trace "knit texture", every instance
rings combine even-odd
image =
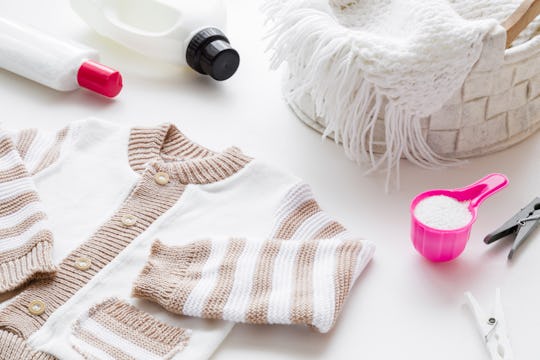
[[[71,341],[74,348],[86,359],[113,360],[162,360],[170,359],[180,352],[189,343],[190,331],[168,325],[158,320],[122,300],[111,298],[93,307],[79,319],[73,327]]]
[[[472,20],[485,19],[493,19],[501,23],[509,17],[525,0],[477,0],[473,1],[467,0],[447,0],[459,15],[466,19]],[[510,46],[514,47],[524,43],[539,34],[540,24],[540,18],[536,18],[527,26],[513,42]]]
[[[343,239],[350,237],[348,231],[338,222],[332,218],[325,212],[321,208],[317,202],[311,189],[307,184],[301,182],[292,187],[285,195],[280,205],[274,215],[274,226],[269,235],[269,238],[286,239],[328,239],[330,238]]]
[[[248,270],[238,267],[250,247],[274,248],[263,241],[293,242],[324,238],[331,243],[353,241],[343,227],[324,213],[316,203],[308,187],[300,183],[298,178],[244,155],[234,147],[221,152],[212,151],[190,141],[172,125],[133,129],[91,119],[71,124],[67,131],[46,134],[29,130],[11,134],[18,154],[39,191],[43,206],[49,210],[50,228],[56,233],[54,254],[59,260],[55,276],[44,279],[33,278],[26,288],[4,303],[0,311],[0,355],[8,359],[76,359],[82,357],[72,345],[82,352],[101,350],[100,357],[110,351],[117,355],[116,350],[126,340],[149,351],[152,344],[133,340],[128,336],[100,338],[102,331],[92,332],[102,342],[88,342],[80,330],[93,321],[106,325],[112,316],[107,306],[90,309],[111,296],[120,299],[130,297],[133,283],[146,262],[144,254],[150,253],[153,240],[158,237],[179,247],[204,236],[224,235],[218,249],[213,248],[191,293],[185,288],[187,308],[197,312],[206,307],[210,318],[225,318],[236,311],[223,305],[223,317],[218,311],[230,286],[229,298],[234,299],[246,290],[245,284],[251,284],[254,273],[262,273],[262,289],[282,281],[295,285],[295,271],[302,275],[302,285],[316,289],[318,283],[310,274],[311,266],[289,261],[286,251],[264,256],[254,255]],[[177,357],[188,360],[202,360],[210,357],[232,327],[232,322],[189,319],[193,329],[190,343]],[[281,322],[271,317],[285,317],[284,303],[273,301],[277,293],[250,289],[263,302],[244,309],[255,323],[266,312],[269,323]],[[232,255],[216,283],[224,284],[209,294],[208,306],[196,300],[204,293],[200,287],[212,273],[205,270],[208,264],[220,263],[222,251],[229,251]],[[313,319],[321,307],[316,296],[301,296],[290,305],[296,315],[287,321],[309,323],[309,305],[313,308]],[[153,305],[152,314],[167,324],[182,328],[183,319]],[[371,257],[372,247],[368,241],[361,241],[355,269],[359,272]],[[144,329],[142,323],[127,315],[121,323],[127,334]],[[337,270],[335,278],[354,279],[345,271]],[[237,234],[246,238],[239,238],[228,248],[229,235]],[[129,345],[119,350],[128,355],[133,346]],[[340,295],[334,295],[336,308],[341,304]],[[42,221],[39,213],[27,222]],[[287,266],[288,270],[282,273],[276,266]],[[142,313],[135,316],[151,323]],[[39,199],[30,194],[31,205]],[[124,334],[118,327],[111,334]],[[0,224],[0,233],[8,228]],[[15,204],[25,204],[22,197]]]
[[[146,168],[146,164],[152,160],[158,160],[154,165],[156,171],[165,172],[179,179],[182,184],[203,184],[221,180],[235,173],[249,162],[250,158],[242,153],[237,147],[231,147],[220,153],[215,152],[191,141],[187,138],[174,126],[165,124],[157,128],[134,128],[131,133],[129,148],[129,161],[132,168],[136,171],[141,172]],[[178,158],[190,161],[178,161]],[[157,144],[164,144],[161,146],[154,146]]]
[[[26,343],[26,342],[15,334],[8,331],[0,330],[0,360],[56,360],[55,357],[48,354],[32,350]]]
[[[52,260],[52,247],[53,237],[47,223],[47,218],[31,176],[43,170],[52,164],[58,159],[63,141],[68,133],[66,128],[55,134],[48,134],[38,137],[35,130],[27,130],[14,139],[6,132],[0,132],[0,292],[6,292],[12,290],[33,279],[50,276],[56,270]]]
[[[195,158],[191,161],[171,162],[172,156],[181,157],[200,147],[188,141],[178,141],[185,138],[173,125],[166,124],[155,128],[135,128],[130,132],[129,160],[133,170],[141,173],[141,178],[137,186],[108,220],[86,241],[74,250],[59,264],[57,273],[54,278],[33,283],[11,303],[0,311],[0,327],[12,329],[26,338],[39,329],[51,315],[118,255],[134,239],[141,234],[160,216],[173,206],[180,198],[187,183],[205,184],[223,179],[235,173],[249,162],[250,158],[244,155],[237,148],[232,148],[222,153],[204,152],[208,156],[203,159]],[[35,300],[45,301],[47,305],[44,314],[35,316],[28,313],[28,304]],[[165,185],[157,184],[155,180],[156,173],[166,170],[170,173],[170,182]],[[77,270],[76,263],[79,258],[92,259],[91,267],[84,271]],[[135,216],[138,220],[133,226],[127,226],[121,221],[125,215]],[[169,141],[174,141],[172,146]]]
[[[440,109],[461,86],[481,54],[484,36],[497,26],[496,20],[467,20],[460,16],[447,0],[390,0],[386,1],[372,0],[365,1],[335,0],[267,0],[264,8],[269,21],[269,48],[272,54],[272,67],[276,68],[283,63],[287,64],[289,76],[295,79],[296,88],[286,89],[285,96],[289,103],[299,103],[307,93],[313,100],[315,116],[325,119],[324,136],[333,135],[336,141],[342,142],[346,155],[357,162],[369,164],[370,170],[382,168],[399,176],[399,159],[403,156],[420,166],[429,167],[452,163],[452,161],[438,156],[428,145],[422,134],[421,120]],[[385,153],[379,157],[374,155],[374,133],[379,116],[385,119]]]
[[[354,282],[371,258],[374,250],[372,243],[352,239],[345,228],[326,214],[315,201],[309,186],[300,182],[288,191],[275,214],[275,225],[271,232],[272,240],[232,238],[201,240],[182,247],[169,247],[157,241],[153,244],[150,258],[133,287],[133,295],[156,302],[171,312],[192,316],[258,324],[302,324],[315,327],[321,332],[328,332],[334,324]]]
[[[0,325],[7,326],[15,323],[18,330],[26,337],[38,329],[56,309],[62,305],[82,287],[86,284],[107,264],[111,261],[137,236],[144,232],[153,221],[173,205],[180,198],[185,186],[162,186],[155,183],[154,179],[155,169],[151,169],[143,174],[142,181],[110,219],[102,225],[92,237],[68,255],[61,263],[55,277],[31,284],[28,289],[21,293],[13,302],[0,312]],[[39,316],[28,315],[27,307],[30,302],[37,299],[48,302],[45,313]],[[75,262],[80,258],[87,258],[92,259],[92,266],[85,271],[76,271]],[[128,214],[135,216],[139,219],[132,227],[126,227],[122,222],[122,217]]]
[[[154,243],[149,261],[134,286],[134,295],[155,301],[171,312],[185,315],[255,324],[301,324],[313,326],[321,332],[328,332],[335,321],[352,286],[364,264],[358,264],[362,245],[361,241],[303,240],[298,241],[278,240],[259,241],[234,238],[200,241],[182,247],[168,247],[158,241]]]

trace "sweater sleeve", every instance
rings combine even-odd
[[[39,173],[55,163],[65,151],[67,147],[66,144],[71,140],[72,136],[69,126],[58,130],[50,131],[46,131],[34,129],[26,129],[13,132],[9,134],[12,139],[14,145],[29,174],[33,176]]]
[[[258,324],[304,324],[315,328],[321,332],[327,332],[332,328],[354,283],[372,256],[375,247],[371,242],[353,237],[338,223],[322,211],[314,199],[308,186],[301,184],[291,189],[276,214],[276,222],[270,238],[264,239],[242,238],[215,238],[199,241],[180,247],[170,247],[158,241],[154,243],[149,261],[135,283],[133,292],[135,296],[155,301],[171,312],[185,315]]]
[[[40,133],[36,130],[23,130],[14,134],[0,129],[0,292],[11,291],[33,279],[51,275],[55,270],[52,259],[52,251],[53,237],[48,225],[45,212],[36,189],[32,176],[56,161],[59,155],[62,142],[65,137],[66,130],[55,133]]]

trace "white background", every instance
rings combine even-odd
[[[301,327],[237,325],[216,354],[214,359],[452,359],[489,359],[464,302],[463,291],[470,290],[486,308],[493,300],[496,287],[501,287],[510,336],[516,359],[539,359],[540,297],[540,233],[534,234],[510,264],[506,259],[510,244],[508,240],[488,247],[482,243],[483,236],[493,230],[540,193],[540,137],[536,135],[519,145],[500,153],[472,160],[463,167],[436,171],[421,170],[403,161],[402,167],[401,190],[388,194],[384,193],[384,174],[363,177],[361,168],[345,158],[341,149],[330,141],[322,142],[320,136],[297,120],[283,101],[280,90],[280,72],[271,72],[263,40],[262,18],[258,2],[251,0],[231,0],[229,4],[229,37],[242,56],[240,69],[234,77],[223,83],[217,83],[186,70],[145,58],[96,35],[73,13],[67,0],[0,0],[0,15],[93,46],[101,51],[103,63],[120,69],[124,77],[124,90],[116,100],[108,100],[82,90],[71,93],[60,93],[0,70],[0,121],[10,128],[36,127],[43,128],[59,128],[71,121],[89,116],[99,117],[120,123],[138,125],[174,122],[192,139],[217,150],[235,144],[249,154],[281,166],[302,177],[310,184],[323,207],[356,233],[377,243],[377,250],[373,260],[355,286],[338,323],[331,333],[322,335]],[[409,202],[416,194],[430,188],[463,186],[491,172],[504,172],[511,180],[510,187],[483,203],[465,253],[453,263],[431,264],[416,253],[409,240]]]

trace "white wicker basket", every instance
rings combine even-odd
[[[506,48],[507,36],[514,38],[517,34],[510,33],[520,31],[534,18],[533,13],[540,11],[540,1],[528,0],[502,26],[498,27],[485,38],[481,56],[461,88],[441,110],[422,121],[423,134],[427,142],[435,152],[445,157],[464,158],[486,154],[504,149],[523,140],[540,128],[540,37],[536,36],[514,47]],[[313,128],[321,132],[325,129],[325,120],[314,115],[314,104],[308,93],[301,98],[289,101],[289,105],[300,119]],[[384,120],[380,117],[375,132],[375,152],[384,152]],[[301,81],[295,74],[289,73],[285,78],[284,92],[298,87]]]

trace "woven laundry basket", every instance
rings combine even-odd
[[[447,158],[466,158],[490,153],[507,148],[523,140],[540,128],[540,36],[534,36],[537,30],[532,25],[538,26],[538,19],[534,24],[530,24],[540,10],[540,1],[526,0],[514,13],[485,37],[481,54],[462,86],[441,109],[421,121],[422,135],[427,143],[435,153]],[[309,93],[291,99],[287,93],[300,87],[305,80],[300,73],[289,72],[284,76],[284,87],[285,97],[296,115],[309,126],[323,133],[326,128],[325,118],[316,116],[314,102]],[[379,114],[374,133],[373,152],[380,153],[385,152],[385,133],[384,114]],[[507,40],[516,38],[520,32],[520,39],[507,48]],[[527,31],[521,32],[528,24]],[[347,11],[347,7],[343,7],[342,11]]]

